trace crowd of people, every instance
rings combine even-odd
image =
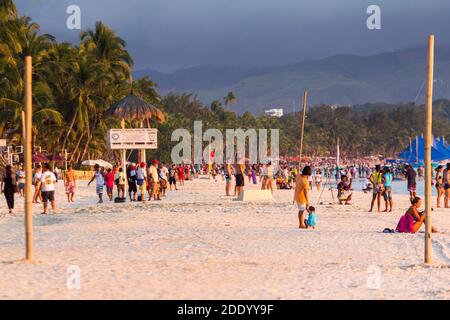
[[[410,231],[417,230],[423,222],[423,214],[418,211],[422,200],[416,195],[417,179],[422,179],[424,172],[422,166],[415,169],[410,165],[396,164],[372,165],[351,164],[341,167],[333,166],[329,163],[315,163],[306,165],[299,173],[297,164],[285,162],[279,163],[255,164],[241,163],[233,164],[227,163],[222,165],[207,163],[192,165],[163,164],[155,160],[148,163],[132,163],[123,168],[119,164],[107,169],[96,164],[88,186],[95,182],[95,191],[99,204],[105,202],[103,196],[105,188],[108,201],[125,202],[128,194],[129,201],[161,201],[169,191],[176,191],[180,185],[184,187],[184,182],[200,175],[209,175],[212,180],[217,182],[220,176],[225,183],[225,195],[230,196],[239,196],[244,189],[246,180],[251,184],[260,184],[262,190],[269,190],[273,193],[275,189],[286,190],[294,189],[294,202],[298,207],[299,228],[315,228],[317,221],[316,209],[310,205],[308,194],[312,189],[324,190],[326,184],[331,187],[333,176],[336,180],[337,198],[341,205],[351,205],[355,179],[365,179],[363,191],[372,193],[369,212],[373,211],[376,203],[377,212],[381,212],[382,198],[384,202],[384,212],[392,212],[394,207],[392,184],[394,179],[405,180],[412,204],[397,228],[402,231],[407,223]],[[36,165],[33,172],[32,183],[34,187],[33,203],[43,203],[43,214],[47,214],[49,205],[56,212],[55,185],[59,179],[63,181],[68,203],[74,202],[77,185],[77,177],[71,164],[64,173],[46,163]],[[15,194],[24,198],[25,174],[22,165],[17,164],[13,166],[7,165],[0,177],[1,191],[5,197],[9,212],[13,212]],[[449,208],[450,196],[450,162],[446,166],[438,165],[433,173],[433,183],[437,191],[437,207]],[[232,183],[234,179],[235,185],[232,193]]]

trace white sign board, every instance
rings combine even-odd
[[[112,129],[108,130],[107,139],[108,145],[110,149],[157,149],[157,129],[143,128],[145,129]]]
[[[7,140],[5,139],[0,139],[0,147],[6,147],[7,145]]]

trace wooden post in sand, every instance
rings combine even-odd
[[[122,149],[121,152],[121,165],[125,179],[125,195],[128,184],[127,172],[126,167],[126,149]],[[123,117],[121,120],[121,128],[124,129],[125,129],[125,120]]]
[[[301,172],[302,168],[302,161],[303,149],[304,131],[306,114],[307,98],[307,96],[308,94],[306,90],[304,93],[303,102],[303,109],[301,123],[301,129],[300,148],[300,152],[299,157],[300,155],[299,162],[299,172]]]
[[[25,113],[24,144],[24,152],[25,188],[25,225],[26,247],[26,261],[33,261],[33,248],[32,201],[32,57],[28,55],[25,59],[25,70],[24,74],[25,84],[25,92],[24,109]]]
[[[434,36],[433,34],[428,37],[428,73],[427,82],[426,105],[426,129],[424,157],[425,157],[425,213],[426,217],[425,222],[425,264],[432,264],[431,249],[431,205],[431,196],[432,188],[431,184],[432,174],[431,160],[432,128],[432,113],[434,66]]]

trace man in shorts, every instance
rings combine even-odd
[[[177,169],[175,165],[176,164],[173,164],[170,169],[169,172],[169,186],[170,190],[172,190],[172,186],[174,186],[175,190],[179,190],[177,188],[176,181]]]
[[[43,171],[41,177],[40,189],[42,197],[43,203],[43,208],[44,210],[42,214],[48,214],[48,202],[50,201],[53,213],[56,213],[55,194],[55,189],[56,177],[52,171],[51,173],[51,167],[47,162],[43,167]]]
[[[102,194],[103,196],[103,190],[105,185],[105,181],[103,172],[98,164],[96,164],[94,168],[95,168],[95,173],[91,180],[89,181],[88,186],[95,180],[96,180],[96,194],[98,195],[99,199],[98,204],[103,203]]]
[[[416,173],[413,167],[409,165],[407,165],[406,168],[405,175],[407,179],[407,188],[410,194],[410,198],[411,200],[415,198],[416,196]]]
[[[301,174],[298,174],[295,181],[294,202],[297,206],[298,210],[299,228],[301,229],[305,229],[308,227],[305,223],[305,212],[309,206],[308,192],[310,188],[308,178],[312,174],[312,170],[310,166],[305,166]]]
[[[238,161],[238,162],[235,166],[235,170],[236,174],[235,175],[236,181],[236,185],[235,192],[236,190],[236,195],[239,196],[242,191],[243,193],[243,191],[245,184],[244,174],[245,168],[245,164],[241,163],[238,163],[242,161]]]

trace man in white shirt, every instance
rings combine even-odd
[[[94,168],[95,168],[95,173],[94,175],[88,184],[88,186],[89,186],[95,178],[96,182],[96,192],[99,198],[98,204],[99,203],[103,203],[102,196],[105,183],[105,181],[102,170],[98,164],[96,164]]]
[[[40,190],[42,195],[44,212],[41,214],[47,214],[48,201],[50,201],[53,213],[56,213],[55,194],[55,189],[56,177],[52,171],[51,173],[51,166],[47,163],[43,166],[43,171],[41,177]]]
[[[147,179],[146,164],[143,162],[142,162],[139,167],[136,174],[137,176],[137,184],[140,189],[141,193],[141,202],[143,202],[145,201],[145,197],[147,184]]]

